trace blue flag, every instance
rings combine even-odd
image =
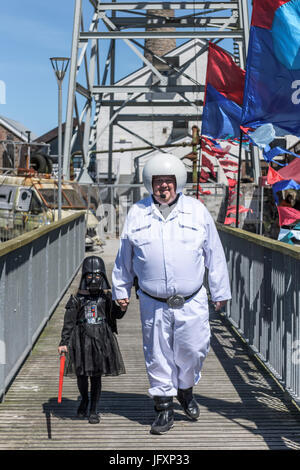
[[[242,125],[255,128],[263,124],[270,123],[292,135],[300,136],[300,0],[254,0],[247,61],[242,120]]]

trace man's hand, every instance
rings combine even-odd
[[[227,300],[223,300],[225,301],[220,301],[214,302],[215,311],[217,311],[221,310],[221,308],[225,306],[227,302]]]
[[[67,346],[60,346],[59,345],[58,350],[59,355],[64,354],[62,353],[67,353],[68,351],[68,350]]]
[[[122,311],[125,311],[127,308],[129,303],[129,299],[127,298],[123,299],[117,299],[116,301],[120,307]]]

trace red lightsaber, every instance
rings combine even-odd
[[[62,353],[60,356],[60,363],[59,380],[59,384],[58,399],[58,403],[61,403],[62,396],[63,380],[64,375],[65,359],[66,361],[65,353]]]

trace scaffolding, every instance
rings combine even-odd
[[[112,183],[113,153],[113,140],[114,126],[118,125],[122,127],[124,120],[155,121],[174,120],[178,119],[178,107],[183,104],[193,107],[193,113],[186,119],[201,121],[203,100],[188,100],[185,93],[204,91],[204,84],[189,76],[190,84],[175,84],[168,80],[168,73],[186,76],[184,67],[179,66],[167,58],[156,54],[147,47],[147,41],[143,46],[139,40],[191,39],[196,38],[205,41],[200,54],[208,50],[209,41],[221,42],[226,39],[232,40],[232,54],[240,67],[245,67],[249,34],[248,0],[191,2],[186,1],[170,2],[103,2],[96,0],[75,0],[74,20],[64,143],[63,176],[68,179],[73,145],[84,122],[84,133],[80,136],[82,160],[82,169],[78,179],[85,179],[88,175],[87,171],[97,140],[97,124],[102,107],[109,107],[109,119],[106,125],[109,129],[108,168],[108,183]],[[117,60],[115,44],[117,40],[122,41],[141,59],[143,65],[151,71],[153,77],[152,82],[147,85],[121,85],[115,81]],[[163,99],[166,93],[178,93],[181,100],[174,109],[174,114],[163,114],[164,106],[170,106],[169,102]],[[146,98],[155,93],[156,98],[155,107],[159,107],[159,112],[154,113],[139,113],[139,106],[151,106],[152,101]],[[88,29],[84,28],[83,2],[87,2],[92,12]],[[103,54],[100,41],[109,41],[107,55]],[[134,108],[135,114],[121,115],[121,111],[130,106]],[[127,93],[127,98],[123,100],[117,99],[117,93]],[[83,107],[79,109],[77,95],[83,96]],[[156,149],[155,144],[141,136],[141,140]],[[84,84],[79,82],[80,69],[83,69]],[[78,124],[73,135],[73,120],[75,116]],[[169,16],[165,11],[174,13]],[[144,96],[142,102],[137,100]]]

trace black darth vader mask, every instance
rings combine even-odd
[[[98,291],[102,289],[103,282],[104,280],[101,273],[88,273],[85,275],[86,285],[87,289],[93,294],[97,294]]]
[[[92,294],[97,294],[100,290],[105,289],[110,289],[110,285],[107,279],[105,266],[104,262],[101,257],[94,256],[90,256],[84,259],[82,270],[82,276],[80,286],[80,290],[88,290]]]

